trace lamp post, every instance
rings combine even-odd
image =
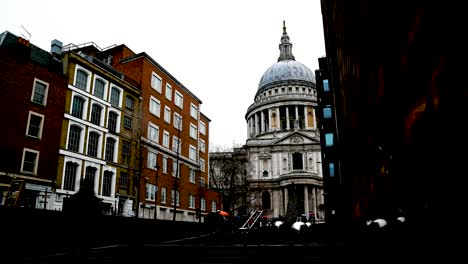
[[[158,192],[158,177],[159,165],[156,160],[155,171],[156,169],[155,176],[155,204],[154,219],[157,220],[157,215],[158,207],[157,209]]]

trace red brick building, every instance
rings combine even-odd
[[[65,95],[67,84],[67,78],[62,72],[62,62],[50,52],[43,50],[24,39],[6,31],[0,35],[0,86],[3,94],[0,98],[0,121],[5,126],[0,132],[0,203],[4,204],[7,197],[10,184],[12,180],[22,180],[23,188],[17,206],[51,209],[50,196],[47,193],[47,203],[44,203],[45,191],[50,192],[56,185],[59,149],[62,121],[65,105]],[[54,40],[51,44],[59,44],[60,42]]]

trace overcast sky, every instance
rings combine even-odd
[[[201,111],[211,119],[210,128],[210,146],[223,148],[245,144],[247,130],[245,115],[247,109],[252,103],[263,73],[276,62],[279,55],[279,45],[282,32],[283,20],[286,21],[287,32],[293,45],[293,54],[298,61],[304,64],[314,71],[318,68],[318,58],[325,55],[322,18],[319,0],[238,0],[234,1],[220,0],[86,0],[75,1],[54,0],[2,0],[0,4],[0,32],[8,31],[19,36],[23,35],[30,38],[31,43],[46,50],[50,50],[50,43],[54,38],[62,41],[64,45],[69,43],[80,44],[92,41],[102,48],[115,44],[124,44],[137,53],[146,52],[202,101]]]

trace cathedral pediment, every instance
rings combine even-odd
[[[315,144],[319,143],[319,140],[314,137],[309,135],[305,133],[299,132],[296,131],[286,135],[283,137],[276,140],[273,144],[278,145],[294,145],[311,144]]]

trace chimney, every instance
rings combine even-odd
[[[51,43],[51,52],[55,58],[56,58],[60,57],[62,53],[62,49],[63,43],[56,39],[53,39]]]

